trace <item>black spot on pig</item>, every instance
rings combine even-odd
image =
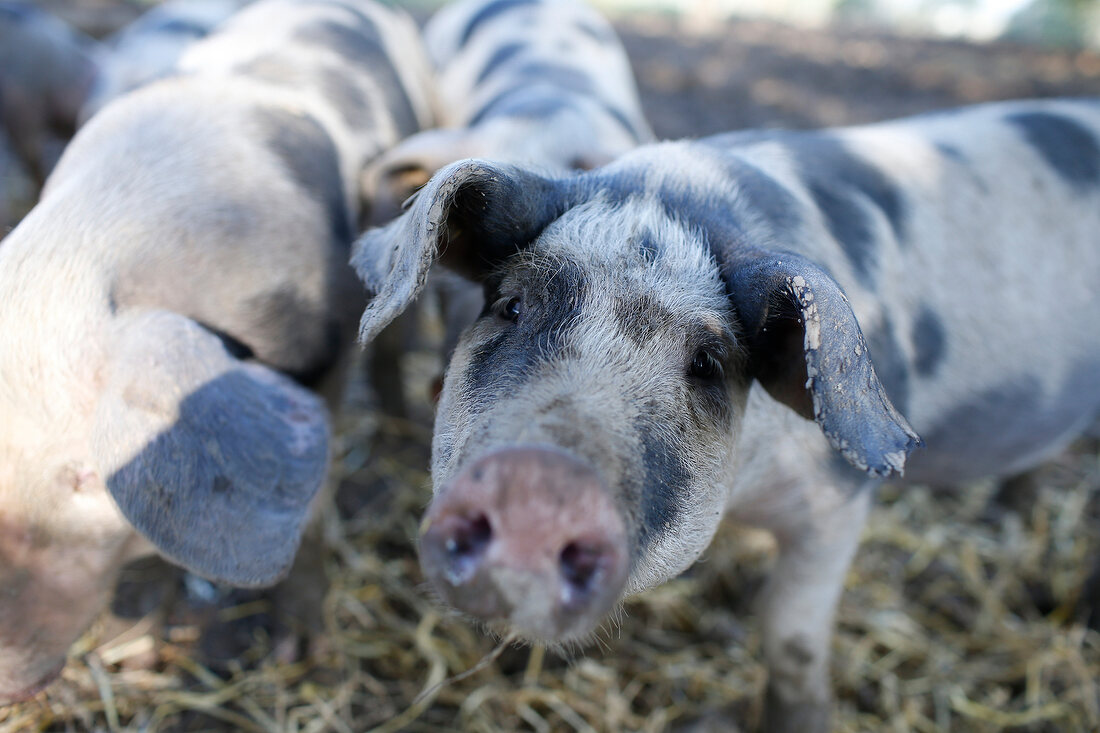
[[[495,398],[508,393],[525,383],[540,365],[560,359],[566,352],[585,298],[585,279],[579,267],[568,262],[542,266],[519,278],[526,283],[522,315],[516,322],[503,327],[503,331],[472,349],[469,364],[463,377],[463,391],[471,399],[474,411],[479,412],[492,403]],[[487,308],[481,318],[499,318]],[[549,280],[540,280],[540,273],[553,272]]]
[[[623,129],[630,133],[635,141],[641,142],[643,138],[643,134],[625,112],[605,101],[601,101],[601,106],[608,115],[621,125]]]
[[[947,470],[963,479],[985,475],[1005,475],[1021,469],[1004,458],[1010,456],[1033,462],[1035,445],[1048,444],[1070,436],[1067,426],[1080,426],[1095,418],[1095,406],[1100,395],[1100,361],[1093,359],[1076,364],[1053,390],[1047,376],[1023,375],[997,384],[975,395],[935,421],[924,433],[929,447],[948,445],[954,446],[949,453],[960,457],[948,465],[935,465],[936,455],[933,451],[914,453],[911,473],[914,480],[921,481],[922,472],[941,475]]]
[[[945,357],[947,335],[943,322],[932,308],[925,303],[921,308],[913,324],[912,338],[914,349],[914,367],[917,373],[922,376],[928,376],[933,375]]]
[[[268,150],[278,157],[306,195],[314,199],[323,207],[329,220],[333,241],[343,248],[350,248],[353,236],[350,215],[344,199],[343,179],[340,174],[340,159],[330,137],[318,121],[307,114],[297,114],[283,110],[267,108],[255,112],[255,121],[261,132]]]
[[[318,85],[324,97],[341,115],[349,126],[355,129],[363,129],[372,123],[373,119],[368,101],[364,93],[345,72],[331,68],[323,68],[318,74]]]
[[[307,196],[311,197],[324,207],[334,241],[342,247],[349,248],[353,237],[350,215],[346,205],[338,155],[332,140],[317,120],[308,114],[297,114],[280,109],[264,108],[254,113],[254,119],[267,148],[280,159],[287,171]]]
[[[360,13],[356,15],[362,19],[357,29],[332,21],[321,21],[301,28],[294,34],[294,40],[306,44],[315,45],[330,49],[361,70],[348,73],[363,73],[376,80],[387,101],[386,108],[391,110],[397,129],[403,137],[419,130],[419,120],[400,77],[386,51],[385,46],[376,26]]]
[[[556,88],[580,94],[591,94],[593,90],[592,82],[588,75],[570,66],[540,61],[530,61],[517,68],[515,72],[518,81],[517,86],[524,86],[532,84],[540,84],[551,85]]]
[[[874,289],[874,268],[876,261],[876,240],[873,221],[859,200],[854,199],[842,190],[829,184],[809,183],[809,190],[824,218],[829,231],[848,257],[861,284],[869,288]]]
[[[770,229],[770,235],[780,243],[792,241],[803,222],[802,206],[790,191],[783,185],[756,167],[737,156],[731,154],[726,162],[725,167],[737,189],[737,199]]]
[[[613,308],[619,330],[638,346],[643,346],[663,329],[667,329],[676,322],[675,314],[649,294],[645,294],[635,297],[618,300]]]
[[[693,478],[684,463],[677,445],[661,434],[661,427],[644,421],[638,425],[641,444],[643,475],[638,497],[640,504],[638,512],[637,545],[644,551],[673,528],[681,511],[681,500]]]
[[[901,190],[886,174],[849,151],[843,142],[827,134],[811,133],[788,133],[777,136],[797,160],[803,180],[821,212],[831,233],[847,254],[857,275],[865,286],[872,286],[876,246],[880,243],[875,235],[874,216],[876,211],[885,218],[899,244],[906,244],[907,205]]]
[[[1078,122],[1066,116],[1044,112],[1022,112],[1006,116],[1005,120],[1019,130],[1025,139],[1047,163],[1069,184],[1080,187],[1100,184],[1100,144],[1090,130]]]
[[[480,26],[495,18],[516,8],[531,6],[540,4],[540,0],[497,0],[487,4],[470,18],[460,36],[459,46],[465,46]]]
[[[570,101],[559,96],[549,95],[542,89],[530,88],[525,90],[507,89],[487,101],[467,122],[468,126],[475,126],[488,119],[503,117],[519,119],[532,119],[539,120],[548,118],[559,112],[572,106]]]
[[[518,56],[528,45],[521,43],[511,43],[499,47],[489,58],[479,73],[477,79],[477,84],[480,84],[499,69],[499,68]]]

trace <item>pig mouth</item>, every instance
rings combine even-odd
[[[12,691],[0,690],[0,707],[29,700],[41,692],[59,677],[65,665],[65,661],[63,660],[33,684]]]

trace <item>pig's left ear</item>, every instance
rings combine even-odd
[[[308,516],[310,505],[324,478],[328,457],[327,413],[319,399],[283,376],[261,365],[242,363],[228,354],[220,338],[187,318],[167,312],[151,312],[125,319],[118,328],[95,417],[92,450],[101,475],[123,515],[169,559],[202,576],[241,587],[273,584],[289,570]]]
[[[831,444],[853,466],[872,475],[884,477],[902,473],[907,455],[922,442],[903,416],[895,409],[876,375],[856,317],[839,285],[822,269],[802,257],[786,253],[747,252],[734,256],[721,267],[734,309],[741,322],[748,345],[751,375],[776,399],[818,423]]]
[[[365,344],[409,306],[425,284],[429,270],[436,261],[470,279],[481,281],[509,256],[529,245],[549,223],[558,217],[569,206],[569,196],[558,182],[515,166],[496,164],[480,160],[465,160],[449,165],[437,173],[417,194],[409,209],[390,225],[367,232],[354,244],[351,263],[373,297],[361,318],[359,338]]]

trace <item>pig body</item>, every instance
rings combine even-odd
[[[407,17],[370,2],[264,0],[243,12],[181,58],[183,74],[148,85],[107,105],[78,134],[51,175],[40,202],[0,245],[0,331],[6,335],[0,357],[0,635],[0,703],[32,694],[57,673],[69,646],[104,604],[123,559],[155,550],[199,575],[241,586],[269,585],[287,572],[327,465],[328,427],[324,404],[310,391],[337,377],[362,304],[361,289],[346,262],[359,210],[358,171],[368,158],[427,121],[415,26]]]
[[[580,0],[465,0],[445,5],[428,23],[423,34],[434,65],[441,128],[420,132],[399,144],[368,166],[364,185],[377,203],[375,223],[388,221],[399,213],[401,204],[442,166],[467,157],[530,165],[544,171],[562,174],[601,165],[654,138],[642,112],[628,58],[613,28],[598,12]],[[461,331],[474,320],[482,307],[480,289],[444,272],[433,276],[433,290],[441,307],[444,327],[442,351],[446,359],[453,351]],[[384,365],[376,374],[392,371],[401,343],[392,334],[374,343],[374,360]],[[403,413],[403,407],[382,402],[385,410]]]
[[[77,126],[78,114],[98,75],[98,44],[61,20],[27,2],[6,2],[0,2],[0,120],[24,165],[41,185]]]
[[[611,25],[591,7],[578,0],[467,0],[447,5],[432,17],[423,34],[436,71],[440,129],[419,132],[387,153],[371,166],[372,185],[399,204],[441,166],[466,157],[530,164],[557,173],[594,167],[655,138],[643,116],[628,58]]]
[[[1079,326],[1099,319],[1100,102],[1063,100],[995,104],[869,126],[813,132],[750,132],[642,147],[601,170],[561,179],[477,160],[457,163],[433,177],[400,220],[359,240],[352,260],[374,296],[362,320],[360,337],[368,339],[412,299],[435,260],[484,284],[485,313],[463,334],[447,372],[432,446],[433,498],[421,540],[422,565],[443,597],[463,611],[547,642],[584,638],[620,599],[680,573],[703,552],[724,513],[775,533],[780,557],[759,601],[769,680],[766,728],[784,731],[827,730],[829,705],[828,658],[835,606],[876,484],[888,476],[940,484],[1019,471],[1060,450],[1100,415],[1100,331]]]
[[[99,55],[99,73],[88,97],[80,110],[80,119],[85,121],[112,99],[164,76],[174,72],[177,60],[190,45],[208,35],[216,25],[244,6],[248,0],[172,0],[150,9],[106,40]]]

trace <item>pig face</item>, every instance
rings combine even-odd
[[[818,422],[827,438],[854,466],[882,476],[900,469],[917,438],[891,406],[874,375],[858,325],[839,287],[822,270],[796,255],[762,249],[704,189],[678,179],[666,159],[644,151],[600,173],[553,181],[513,168],[466,161],[447,168],[428,184],[404,218],[360,241],[352,261],[376,295],[362,320],[366,338],[415,292],[435,257],[485,285],[486,310],[462,338],[447,372],[437,418],[432,460],[435,497],[425,520],[421,546],[423,569],[446,600],[485,621],[501,621],[530,638],[553,642],[579,638],[590,632],[622,596],[657,584],[693,563],[712,537],[735,479],[738,432],[752,381],[757,379],[775,398]]]

